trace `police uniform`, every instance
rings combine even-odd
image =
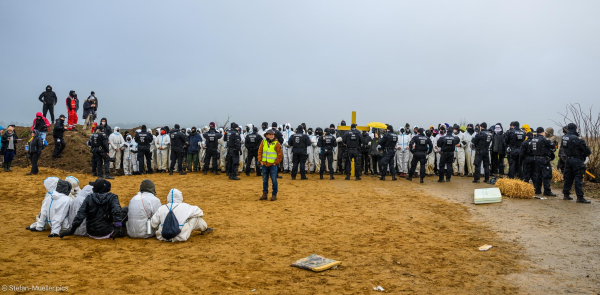
[[[409,173],[407,180],[411,180],[415,172],[417,162],[421,163],[420,164],[420,171],[419,176],[422,183],[426,173],[426,167],[427,155],[433,151],[433,143],[428,137],[423,134],[422,127],[418,134],[412,138],[409,144],[410,151],[413,156]],[[450,169],[451,171],[451,164]]]
[[[219,153],[218,149],[219,145],[219,141],[223,135],[216,131],[214,127],[211,127],[208,132],[203,134],[206,144],[206,149],[204,165],[203,171],[206,175],[212,160],[212,169],[214,174],[218,176],[218,164],[217,162],[219,158]]]
[[[533,177],[533,174],[535,170],[535,157],[531,143],[534,137],[532,136],[526,139],[521,145],[520,152],[519,156],[522,162],[521,173],[521,180],[528,183]]]
[[[586,170],[584,162],[587,156],[591,155],[591,151],[583,139],[579,138],[576,131],[576,124],[570,123],[567,127],[568,133],[562,137],[561,149],[563,149],[566,159],[564,174],[564,186],[563,190],[564,198],[568,200],[572,199],[570,196],[570,190],[574,183],[575,187],[575,190],[577,198],[577,202],[584,203],[590,203],[584,198],[583,185],[583,176]]]
[[[90,138],[90,145],[92,149],[92,171],[99,177],[103,177],[105,173],[108,179],[109,173],[109,167],[108,154],[109,150],[108,143],[107,139],[103,131],[98,131],[92,134]],[[104,174],[102,169],[104,165]]]
[[[394,162],[395,151],[396,145],[398,141],[398,135],[393,132],[393,127],[390,125],[386,128],[390,131],[383,135],[379,141],[379,144],[383,150],[383,153],[380,166],[381,170],[381,180],[385,180],[385,177],[389,168],[392,178],[392,180],[396,180]]]
[[[260,177],[261,173],[260,165],[258,162],[258,152],[263,139],[257,132],[253,130],[253,133],[247,135],[245,139],[245,146],[248,152],[246,159],[246,164],[245,175],[249,176],[251,166],[253,161],[255,161],[255,167],[256,175]]]
[[[319,157],[321,162],[320,171],[319,170],[320,176],[322,180],[326,165],[325,166],[325,161],[327,158],[327,166],[329,170],[330,175],[330,179],[334,179],[333,159],[334,151],[335,147],[337,147],[337,142],[335,136],[330,134],[329,129],[326,129],[324,135],[319,137],[317,145],[320,149]]]
[[[509,169],[508,178],[515,178],[515,174],[521,176],[523,159],[520,157],[521,151],[521,145],[525,139],[526,135],[525,132],[520,129],[518,122],[513,122],[514,129],[509,130],[506,135],[507,144],[510,150],[508,154],[509,160]]]
[[[307,179],[305,166],[308,157],[308,153],[307,149],[311,144],[309,136],[303,133],[303,128],[300,124],[296,130],[294,134],[289,137],[288,143],[292,148],[292,160],[293,164],[291,172],[292,179],[295,179],[298,171],[298,166],[300,166],[301,179]]]
[[[441,151],[440,155],[439,172],[439,182],[444,182],[444,174],[446,177],[446,181],[450,181],[452,175],[452,171],[455,153],[455,149],[456,145],[460,143],[460,138],[449,133],[441,137],[437,141],[437,145]]]
[[[226,172],[229,176],[230,179],[239,180],[236,175],[239,167],[239,160],[241,148],[241,139],[239,134],[237,131],[238,125],[232,122],[232,129],[226,134],[225,140],[227,143],[226,166]]]
[[[531,140],[530,146],[532,149],[535,161],[535,165],[533,177],[533,182],[536,194],[542,193],[541,188],[543,183],[544,190],[543,194],[547,196],[554,196],[551,191],[551,185],[550,187],[551,178],[550,157],[554,155],[551,150],[551,143],[544,136],[539,134],[544,130],[540,131],[538,127],[538,135]]]
[[[152,173],[150,145],[153,143],[153,135],[145,130],[147,129],[143,127],[141,132],[137,133],[135,136],[135,141],[138,145],[138,153],[137,158],[138,156],[139,172],[143,174],[145,170],[144,165],[144,157],[146,160],[147,166],[146,164],[147,173],[150,174]]]
[[[474,167],[475,167],[474,176],[474,182],[479,182],[481,173],[481,169],[480,168],[483,162],[484,175],[485,177],[484,181],[487,182],[489,181],[490,169],[490,158],[489,149],[492,139],[492,134],[486,130],[487,124],[481,124],[482,130],[473,138],[472,143],[474,146],[476,151]]]
[[[345,171],[347,176],[346,179],[350,179],[351,171],[351,163],[354,159],[355,167],[355,176],[358,181],[360,179],[361,163],[361,158],[362,136],[358,130],[356,129],[353,123],[352,129],[343,136],[343,143],[346,149],[347,155],[345,159],[346,161],[345,167],[346,167]]]

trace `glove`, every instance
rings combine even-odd
[[[116,222],[114,225],[114,230],[111,236],[114,241],[116,237],[119,236],[119,237],[122,236],[122,226],[121,222]]]
[[[475,146],[472,142],[470,146],[471,146],[471,149],[475,149]]]
[[[589,157],[586,157],[585,162],[584,160],[584,165],[587,165],[589,162]]]
[[[60,237],[59,236],[58,234],[51,234],[47,236],[49,237],[48,238]]]
[[[462,145],[464,146],[468,143],[466,141],[462,141]]]
[[[72,235],[75,233],[71,230],[70,230],[64,229],[66,230],[61,230],[59,234],[59,236],[62,240],[63,237]]]

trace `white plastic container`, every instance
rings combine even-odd
[[[478,204],[497,203],[502,201],[502,196],[499,188],[495,188],[477,189],[474,192],[474,204]]]

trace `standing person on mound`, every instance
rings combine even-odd
[[[272,194],[271,201],[275,201],[278,190],[278,185],[277,181],[278,175],[278,164],[283,160],[283,153],[279,141],[275,140],[275,133],[272,128],[265,133],[266,139],[261,142],[258,153],[258,160],[262,166],[263,188],[263,193],[260,200],[267,200],[268,190],[268,182],[270,176],[272,185]]]

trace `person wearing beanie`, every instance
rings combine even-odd
[[[355,177],[356,180],[361,180],[360,176],[361,174],[361,154],[360,150],[364,140],[360,132],[356,128],[357,124],[351,124],[351,129],[343,135],[342,142],[346,150],[347,155],[344,157],[346,162],[345,163],[346,180],[350,180],[351,170],[351,164],[354,159]]]
[[[127,215],[128,217],[126,222],[127,234],[130,238],[149,238],[155,236],[155,229],[150,226],[150,221],[152,217],[162,205],[160,200],[156,196],[155,184],[149,179],[144,179],[141,183],[139,191],[130,201],[128,206]]]
[[[504,132],[501,124],[496,124],[494,127],[494,131],[492,141],[490,152],[491,152],[491,174],[496,174],[500,176],[505,176],[505,168],[504,161],[506,153],[506,141]]]
[[[136,133],[135,138],[134,136],[135,141],[138,145],[138,157],[139,173],[144,173],[151,174],[153,173],[152,169],[151,160],[151,150],[150,148],[153,142],[153,137],[151,133],[147,131],[146,125],[142,125],[141,132]],[[144,164],[144,158],[146,161],[146,167]]]
[[[424,128],[417,128],[417,135],[412,138],[410,144],[409,142],[410,152],[414,155],[411,161],[411,165],[408,177],[406,179],[412,182],[412,177],[415,173],[417,162],[421,163],[420,164],[420,183],[424,183],[424,178],[426,174],[426,167],[427,155],[433,152],[433,144],[431,140],[424,133]]]
[[[379,145],[383,151],[380,170],[381,175],[380,180],[384,180],[388,172],[388,167],[393,181],[397,180],[395,173],[394,160],[395,150],[397,145],[398,139],[398,135],[394,131],[393,126],[388,124],[386,130],[387,131],[382,137],[379,141]]]
[[[92,125],[97,116],[96,114],[98,107],[98,100],[95,96],[95,92],[93,91],[92,91],[89,97],[84,101],[83,110],[83,118],[85,118],[84,127],[83,125],[83,130],[85,130],[89,127],[90,129]]]
[[[202,135],[205,143],[206,149],[204,161],[203,173],[206,175],[212,160],[212,171],[215,175],[219,175],[217,162],[220,155],[218,150],[219,146],[219,141],[223,135],[217,131],[216,131],[214,122],[210,122],[208,131]]]
[[[109,164],[110,160],[109,153],[109,148],[107,136],[105,134],[103,125],[99,125],[91,136],[89,141],[92,151],[92,166],[93,176],[104,177],[108,179],[115,179],[110,175]],[[102,172],[104,167],[104,173]]]
[[[489,181],[490,171],[490,156],[489,151],[493,136],[487,129],[487,123],[484,122],[480,124],[480,130],[477,134],[472,141],[472,145],[475,150],[475,157],[474,166],[475,170],[473,183],[480,183],[481,168],[480,170],[481,165],[483,165],[485,179],[483,180],[487,183]]]
[[[439,167],[439,177],[438,182],[450,182],[452,174],[452,164],[454,160],[455,156],[455,151],[460,141],[459,137],[454,133],[448,132],[439,138],[436,142],[437,149],[440,156]],[[444,126],[439,128],[442,130],[445,130]]]
[[[561,149],[566,157],[564,172],[564,183],[563,190],[564,200],[570,200],[574,199],[570,195],[571,188],[574,184],[577,198],[576,203],[592,203],[584,198],[583,183],[583,177],[585,172],[586,166],[585,166],[589,159],[591,152],[584,139],[580,138],[577,132],[577,125],[573,123],[569,123],[567,126],[568,133],[562,136]]]
[[[507,148],[507,155],[509,162],[509,168],[508,177],[512,179],[516,178],[522,178],[523,169],[522,171],[524,158],[522,156],[523,152],[521,149],[522,144],[526,138],[526,132],[520,129],[520,124],[517,120],[510,123],[510,129],[505,135],[506,144]]]
[[[536,136],[532,138],[531,142],[529,144],[530,151],[533,155],[535,161],[533,173],[533,183],[536,195],[541,193],[542,183],[544,188],[543,196],[556,196],[551,190],[551,186],[552,170],[550,161],[554,159],[554,154],[552,150],[550,141],[545,138],[545,131],[543,127],[538,127],[536,130]]]
[[[70,229],[60,230],[60,238],[67,236],[73,235],[84,220],[86,223],[86,231],[91,238],[98,239],[103,239],[120,237],[124,237],[123,225],[122,223],[127,215],[127,207],[122,209],[119,202],[118,196],[110,192],[111,188],[111,183],[99,177],[96,181],[88,183],[92,186],[93,193],[86,198],[79,209],[74,219]]]
[[[54,112],[54,106],[55,106],[57,102],[57,98],[56,94],[52,89],[51,85],[47,85],[46,90],[46,91],[41,93],[39,97],[39,101],[43,103],[43,116],[45,119],[48,112],[49,110],[51,117],[51,121],[53,122],[55,121]]]
[[[183,169],[182,163],[185,155],[184,147],[186,143],[186,137],[180,130],[179,124],[175,124],[173,129],[171,129],[169,134],[170,140],[170,152],[171,150],[170,159],[170,164],[169,175],[173,175],[174,170],[177,163],[177,168],[180,175],[186,175],[186,173]]]
[[[53,132],[54,146],[54,150],[52,155],[52,159],[55,160],[62,157],[61,154],[64,149],[66,146],[66,144],[63,137],[64,137],[64,132],[66,129],[64,125],[65,116],[61,114],[55,123]]]
[[[298,166],[300,166],[301,179],[304,180],[308,179],[306,176],[306,172],[305,165],[308,158],[308,148],[311,144],[309,136],[304,133],[304,128],[302,125],[298,125],[295,133],[289,137],[288,144],[291,149],[292,161],[293,165],[291,171],[291,179],[295,181],[298,170]],[[285,160],[285,152],[284,154],[284,162]]]
[[[242,152],[241,146],[242,142],[239,132],[239,125],[235,123],[231,123],[231,128],[226,134],[224,139],[226,143],[227,147],[226,162],[226,172],[230,180],[241,180],[237,177],[239,166],[239,162],[240,156]]]

